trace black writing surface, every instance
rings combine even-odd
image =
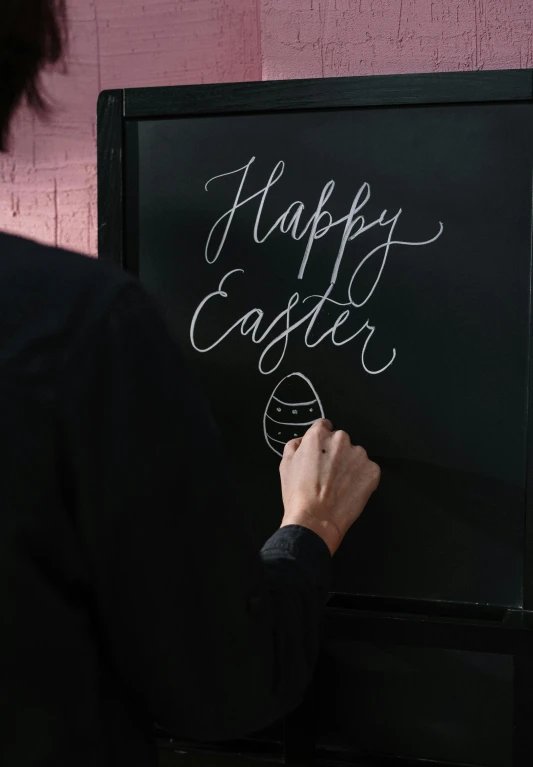
[[[533,114],[529,103],[392,107],[177,118],[131,123],[125,136],[138,182],[128,191],[129,242],[137,251],[139,277],[160,301],[183,350],[206,391],[235,467],[245,510],[262,539],[276,530],[282,514],[278,469],[283,444],[324,414],[382,465],[382,484],[335,557],[334,591],[520,606],[524,513]]]

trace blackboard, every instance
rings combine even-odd
[[[261,542],[277,528],[282,515],[278,468],[283,443],[324,413],[382,466],[382,484],[336,555],[319,694],[336,703],[316,729],[322,748],[353,752],[387,742],[392,752],[411,758],[517,765],[530,763],[529,718],[533,677],[527,627],[533,625],[530,390],[530,327],[533,140],[533,77],[527,71],[381,77],[113,91],[101,97],[99,125],[99,255],[118,260],[156,296],[215,413],[238,479],[242,502]],[[364,677],[371,690],[380,676],[374,657],[385,651],[396,666],[409,663],[420,692],[405,699],[411,728],[427,719],[426,735],[410,753],[396,736],[401,720],[378,723],[369,713],[365,738],[350,743],[349,722],[360,702],[349,703],[349,689]],[[453,708],[453,690],[467,668],[472,704],[480,707],[454,751],[447,734],[437,732],[442,711]],[[424,679],[436,693],[441,665],[442,702],[425,711]],[[477,736],[499,721],[483,748]],[[395,707],[384,676],[383,696]],[[480,698],[476,679],[487,689]]]
[[[359,524],[352,529],[335,562],[335,591],[520,605],[524,515],[531,185],[533,157],[533,108],[526,104],[390,108],[150,120],[130,126],[138,143],[138,258],[140,278],[161,302],[182,347],[206,389],[239,475],[244,504],[262,537],[274,531],[281,515],[277,466],[282,443],[307,427],[285,425],[309,423],[322,411],[383,466],[382,485]],[[280,403],[315,402],[295,408]]]

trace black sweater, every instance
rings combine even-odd
[[[12,767],[115,767],[119,764],[143,767],[156,763],[153,722],[185,739],[220,740],[244,735],[269,724],[300,703],[317,657],[319,623],[328,588],[331,558],[325,543],[311,531],[294,525],[278,531],[260,551],[247,521],[254,509],[241,510],[216,427],[155,304],[138,282],[115,266],[0,234],[0,764]]]

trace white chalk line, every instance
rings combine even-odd
[[[305,402],[289,403],[284,401],[273,395],[272,399],[274,399],[279,403],[286,406],[291,407],[300,407],[312,405],[317,403],[317,399],[310,401]]]

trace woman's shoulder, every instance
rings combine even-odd
[[[7,300],[11,294],[24,302],[25,295],[34,307],[42,301],[47,304],[52,299],[56,305],[97,299],[104,301],[108,298],[112,300],[114,294],[128,284],[138,280],[122,270],[118,264],[47,245],[23,237],[0,233],[0,289]]]
[[[2,307],[2,315],[0,319],[0,342],[14,341],[16,336],[32,337],[36,334],[43,340],[47,337],[50,348],[60,344],[64,345],[83,335],[108,314],[120,295],[130,286],[136,286],[136,292],[143,292],[137,279],[123,271],[118,265],[66,250],[52,247],[24,238],[0,233],[0,303]]]

